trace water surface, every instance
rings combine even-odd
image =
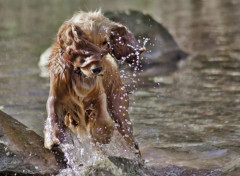
[[[51,44],[61,23],[79,9],[88,10],[94,10],[101,7],[103,11],[110,10],[116,10],[135,9],[150,14],[167,28],[175,38],[180,47],[187,51],[190,55],[187,59],[180,63],[177,71],[167,75],[158,75],[144,79],[147,86],[138,89],[131,98],[131,116],[134,126],[134,132],[142,150],[143,154],[149,165],[163,166],[174,165],[213,170],[218,169],[225,171],[239,168],[240,159],[240,103],[240,30],[240,2],[236,0],[213,0],[209,1],[173,0],[166,1],[162,0],[114,1],[106,0],[90,1],[36,0],[8,1],[0,0],[0,108],[38,133],[42,135],[43,124],[46,117],[45,105],[47,99],[49,86],[48,79],[39,77],[40,71],[37,65],[40,54]]]

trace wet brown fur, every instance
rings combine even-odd
[[[124,138],[126,142],[130,147],[139,149],[133,137],[132,127],[128,113],[129,102],[127,92],[121,80],[117,65],[113,57],[120,59],[120,55],[126,56],[133,51],[133,47],[129,47],[129,44],[137,48],[136,41],[130,31],[123,25],[113,22],[106,18],[99,12],[80,12],[71,19],[63,24],[60,28],[49,61],[50,86],[49,97],[47,103],[47,108],[48,116],[46,121],[44,130],[45,142],[45,147],[51,149],[53,145],[61,143],[64,139],[64,133],[66,128],[70,128],[82,141],[87,140],[89,135],[94,142],[107,143],[110,141],[114,129],[117,128]],[[91,69],[94,67],[102,67],[101,75],[92,74]],[[83,58],[91,60],[93,58],[97,59],[83,67],[82,62]],[[74,67],[80,67],[82,73],[78,74],[74,72]],[[70,64],[64,60],[61,51],[64,55],[72,64]],[[130,56],[126,61],[129,62],[135,62]]]

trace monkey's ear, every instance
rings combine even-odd
[[[137,61],[138,57],[141,53],[141,52],[145,51],[145,48],[141,48],[139,47],[135,38],[133,34],[124,26],[118,25],[113,26],[110,33],[110,45],[111,49],[110,51],[113,56],[117,59],[119,60],[121,59],[125,59],[125,62],[129,63],[133,63]]]

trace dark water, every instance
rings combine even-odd
[[[149,77],[146,82],[155,82],[150,86],[139,88],[132,98],[131,118],[133,119],[135,135],[140,144],[143,154],[149,165],[174,165],[213,170],[218,169],[224,171],[233,170],[240,167],[240,44],[240,0],[201,0],[197,1],[189,0],[159,0],[112,1],[108,0],[86,1],[28,0],[17,1],[9,0],[0,0],[0,108],[40,134],[42,134],[44,120],[46,116],[45,105],[49,90],[48,79],[39,77],[40,71],[37,65],[40,54],[51,44],[61,23],[79,9],[94,10],[101,7],[103,11],[115,9],[136,9],[150,14],[158,21],[167,27],[180,46],[190,54],[186,60],[180,63],[179,69],[174,73],[162,76]],[[236,170],[232,175],[238,175]]]

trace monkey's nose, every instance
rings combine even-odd
[[[95,67],[97,68],[92,68],[92,72],[95,74],[99,74],[102,70],[102,67]]]

